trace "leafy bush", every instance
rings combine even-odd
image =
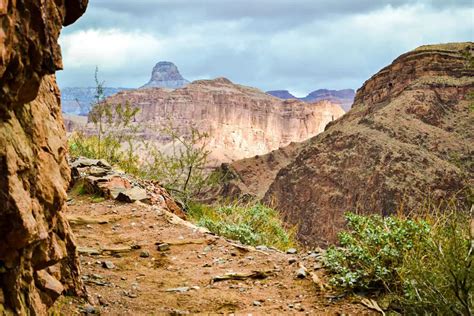
[[[187,214],[199,225],[207,228],[213,232],[231,239],[237,240],[245,244],[254,245],[264,245],[278,248],[283,250],[295,246],[294,235],[295,229],[285,229],[284,225],[279,216],[278,212],[273,209],[258,203],[245,205],[237,204],[216,207],[199,204],[191,203]]]
[[[325,265],[332,275],[331,283],[344,289],[378,289],[390,294],[406,313],[452,315],[472,315],[474,311],[474,238],[472,228],[471,230],[473,209],[465,210],[452,201],[440,208],[427,212],[425,216],[412,219],[391,216],[384,218],[377,215],[365,216],[350,214],[346,215],[349,230],[339,234],[341,248],[332,247],[328,249],[324,259]]]
[[[430,226],[424,221],[407,220],[394,217],[388,217],[384,218],[378,215],[366,216],[346,213],[347,224],[350,231],[340,232],[339,238],[342,248],[331,247],[326,251],[325,264],[334,275],[331,280],[334,285],[347,288],[363,288],[367,289],[383,287],[388,290],[401,287],[401,282],[398,276],[398,271],[403,262],[405,253],[413,248],[415,243],[419,242],[423,236],[429,232]]]

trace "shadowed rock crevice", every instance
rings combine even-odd
[[[61,116],[59,92],[53,73],[62,67],[60,48],[57,42],[62,25],[72,23],[84,13],[88,0],[51,1],[7,1],[0,17],[2,27],[0,67],[0,233],[2,239],[0,246],[0,314],[7,313],[42,315],[47,313],[47,309],[60,294],[65,293],[83,295],[83,287],[79,278],[79,268],[75,245],[69,225],[64,216],[66,192],[70,174],[66,159],[66,138]]]

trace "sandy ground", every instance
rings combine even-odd
[[[75,218],[82,216],[83,223],[72,225],[81,254],[82,276],[89,295],[89,303],[75,298],[63,297],[57,302],[53,310],[61,314],[70,315],[85,313],[108,315],[170,315],[193,314],[284,315],[289,314],[313,315],[318,314],[349,315],[372,314],[354,297],[341,297],[334,293],[320,290],[312,281],[311,272],[317,273],[320,277],[324,278],[316,253],[309,257],[307,252],[291,255],[270,249],[258,250],[252,247],[240,247],[237,243],[206,233],[175,220],[173,216],[156,208],[141,204],[124,204],[113,201],[92,202],[91,196],[79,196],[70,201],[68,217]],[[231,273],[252,273],[252,271],[264,272],[270,275],[263,279],[228,280],[213,282],[213,278]],[[302,265],[307,268],[308,276],[302,279],[296,277],[296,272]],[[165,244],[160,252],[157,244],[168,243],[169,250]],[[107,222],[101,224],[96,221]]]

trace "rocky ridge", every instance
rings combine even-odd
[[[0,314],[44,315],[57,297],[63,293],[84,295],[82,283],[79,277],[79,264],[75,244],[69,225],[64,216],[67,186],[70,174],[66,159],[66,138],[61,116],[59,91],[53,74],[62,67],[60,48],[57,41],[62,26],[71,24],[83,14],[87,6],[88,0],[55,1],[51,0],[38,1],[1,1],[0,10],[1,27],[0,56],[0,233],[2,239],[0,246]]]
[[[171,62],[166,61],[162,61],[157,63],[153,69],[150,81],[140,88],[162,88],[175,89],[183,87],[190,83],[189,81],[183,78],[178,69],[176,65]]]
[[[298,236],[305,244],[322,245],[334,242],[337,232],[344,227],[343,213],[349,210],[365,213],[391,214],[403,207],[404,211],[416,211],[427,198],[434,202],[459,194],[459,199],[463,198],[462,189],[473,185],[474,172],[472,168],[474,141],[473,129],[474,117],[469,108],[470,101],[466,99],[466,94],[474,88],[474,70],[470,69],[464,54],[474,52],[474,43],[454,43],[441,45],[424,46],[403,55],[371,78],[358,90],[352,110],[344,116],[328,125],[325,132],[301,144],[300,150],[294,152],[294,156],[287,157],[283,168],[279,170],[266,192],[263,200],[281,211],[286,221],[293,225],[298,225]],[[258,171],[261,165],[256,158],[246,162],[248,174],[258,174],[252,178],[259,178]],[[236,177],[245,179],[245,175],[237,173]],[[262,194],[254,191],[255,195]]]
[[[282,99],[298,99],[305,102],[316,102],[326,100],[336,103],[340,104],[341,106],[346,112],[350,110],[354,100],[355,95],[355,91],[353,89],[333,90],[324,89],[320,89],[309,93],[306,97],[298,98],[293,95],[287,90],[279,90],[267,91],[266,93]]]
[[[110,104],[116,104],[128,102],[140,109],[136,117],[136,123],[157,127],[164,126],[172,122],[182,135],[188,134],[192,126],[209,133],[208,148],[212,153],[212,158],[217,162],[226,162],[262,154],[286,145],[293,141],[302,141],[323,131],[326,125],[341,116],[345,113],[339,106],[328,101],[323,101],[316,103],[306,103],[296,100],[282,100],[268,95],[257,89],[235,84],[224,78],[219,78],[212,80],[202,80],[196,81],[183,88],[171,91],[164,89],[143,89],[121,92],[107,99]],[[147,130],[144,137],[151,138],[155,137],[166,146],[166,139],[158,139],[156,129]]]

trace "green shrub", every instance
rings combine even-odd
[[[384,218],[377,215],[365,216],[350,214],[346,215],[349,230],[339,234],[340,248],[332,247],[328,249],[324,258],[325,265],[332,276],[331,283],[346,290],[360,289],[379,290],[390,295],[406,314],[472,315],[474,311],[474,236],[471,228],[473,208],[466,210],[454,202],[444,203],[443,208],[432,210],[422,217],[411,219],[391,216]]]
[[[334,285],[346,288],[362,288],[366,289],[383,287],[389,291],[402,286],[397,272],[402,265],[405,253],[413,248],[415,243],[419,242],[423,235],[427,234],[430,229],[429,225],[423,221],[407,220],[394,217],[388,217],[384,218],[378,215],[365,216],[348,213],[346,217],[349,230],[339,233],[339,240],[342,248],[330,247],[327,251],[324,262],[326,266],[334,275],[331,280]]]
[[[223,206],[208,206],[200,204],[191,203],[189,206],[188,214],[193,221],[215,233],[231,239],[237,240],[245,244],[254,245],[265,245],[271,247],[275,247],[284,250],[295,246],[294,229],[285,229],[284,225],[279,216],[278,212],[273,209],[258,203],[242,205],[243,204],[235,204]]]

